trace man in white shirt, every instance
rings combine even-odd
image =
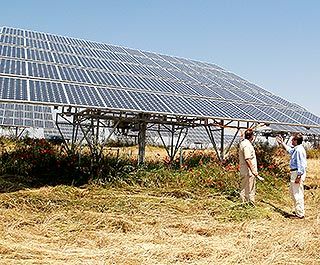
[[[244,139],[240,142],[239,151],[240,177],[242,178],[241,183],[240,197],[243,202],[248,202],[254,204],[255,200],[256,182],[256,177],[262,180],[264,179],[258,176],[256,153],[252,144],[254,140],[254,134],[252,129],[247,129],[244,134]]]
[[[304,218],[305,213],[304,204],[304,183],[306,176],[307,160],[306,156],[306,152],[303,146],[302,147],[303,138],[302,134],[297,134],[292,137],[292,147],[285,144],[281,136],[277,136],[276,141],[284,147],[290,155],[290,169],[291,173],[290,180],[290,192],[294,205],[295,209],[294,214],[295,212],[294,218],[300,218],[300,219]]]

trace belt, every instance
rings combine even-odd
[[[299,169],[296,168],[292,168],[294,169],[290,169],[290,171],[297,171]]]

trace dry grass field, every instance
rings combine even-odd
[[[14,192],[0,193],[0,264],[98,264],[118,264],[129,265],[144,264],[149,265],[164,264],[320,264],[320,171],[319,160],[309,160],[308,179],[306,183],[309,188],[306,192],[306,218],[302,220],[294,220],[286,218],[284,212],[291,212],[290,199],[287,193],[283,194],[282,203],[270,200],[266,201],[259,193],[259,182],[256,208],[244,206],[210,192],[176,190],[143,189],[138,187],[106,188],[92,185],[80,188],[66,186],[44,187],[37,189],[24,189]]]

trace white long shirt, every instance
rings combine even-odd
[[[250,159],[252,163],[254,172],[257,172],[257,165],[256,154],[253,146],[251,142],[247,139],[243,139],[240,143],[239,150],[239,154],[240,174],[243,175],[253,175],[246,162],[247,159]]]

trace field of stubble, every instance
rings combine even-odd
[[[319,160],[309,160],[308,179],[306,183],[309,188],[306,192],[306,218],[302,220],[293,220],[286,218],[284,213],[291,211],[290,199],[287,193],[283,194],[284,199],[280,205],[278,201],[266,200],[259,193],[258,187],[257,207],[245,207],[213,193],[198,191],[193,193],[176,190],[143,189],[138,187],[116,188],[105,188],[97,186],[88,186],[80,188],[64,186],[44,187],[37,189],[24,189],[14,192],[0,194],[0,264],[73,264],[116,264],[129,265],[144,264],[148,265],[163,264],[320,264],[320,173]],[[234,218],[241,214],[247,218]]]

